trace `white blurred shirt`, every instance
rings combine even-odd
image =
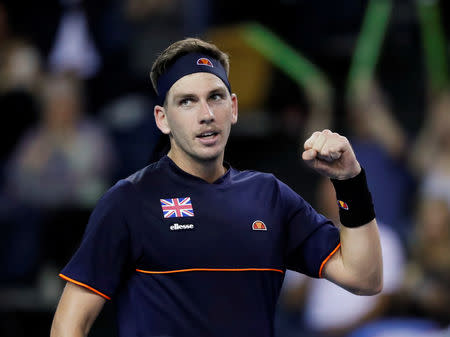
[[[324,279],[310,279],[310,285],[305,306],[305,323],[312,329],[317,331],[346,326],[356,322],[375,307],[378,296],[395,292],[401,285],[403,278],[405,259],[403,248],[401,242],[394,231],[385,225],[378,224],[382,249],[383,263],[383,276],[384,286],[381,294],[373,296],[359,296],[351,293]],[[298,286],[299,282],[303,282],[307,281],[307,277],[299,273],[291,271],[287,271],[283,287],[288,288]]]

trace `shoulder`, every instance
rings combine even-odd
[[[100,200],[99,203],[103,202],[118,203],[124,202],[126,203],[135,198],[135,195],[140,185],[146,181],[151,178],[157,169],[157,163],[154,163],[143,168],[135,172],[129,176],[125,178],[119,180],[109,189],[106,192]]]
[[[129,184],[132,186],[136,187],[150,180],[157,181],[161,176],[161,174],[164,174],[164,169],[159,161],[150,164],[143,168],[135,172],[124,179],[124,182]]]
[[[263,186],[269,186],[277,190],[280,194],[285,195],[298,195],[294,190],[281,180],[272,173],[268,173],[259,171],[251,170],[242,170],[232,169],[232,179],[233,183],[246,183],[254,185]]]
[[[258,183],[275,183],[279,180],[271,173],[267,173],[253,170],[240,170],[232,168],[231,167],[232,172],[231,173],[233,182],[237,183],[241,182]]]
[[[133,192],[131,184],[125,180],[120,180],[104,193],[97,203],[90,216],[86,233],[96,233],[102,229],[107,228],[115,233],[119,233],[124,227],[127,217],[133,209],[133,198],[131,198]]]
[[[100,199],[97,204],[96,209],[101,208],[117,209],[122,207],[127,201],[129,201],[134,191],[131,183],[125,179],[121,179],[104,193],[104,194]]]
[[[284,205],[291,202],[299,203],[303,204],[304,202],[303,198],[299,195],[290,187],[274,175],[275,174],[251,170],[247,170],[241,171],[237,170],[233,170],[232,175],[232,182],[237,185],[243,188],[252,190],[257,189],[261,194],[263,193],[266,195],[270,194],[272,198],[276,198]]]

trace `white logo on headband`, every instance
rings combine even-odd
[[[205,58],[199,58],[196,63],[197,63],[197,65],[207,66],[212,67],[214,67],[212,63],[209,59]]]

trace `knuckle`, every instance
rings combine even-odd
[[[312,149],[319,153],[321,152],[321,150],[320,152],[321,148],[316,142],[314,145],[313,143]]]
[[[336,148],[335,146],[331,146],[327,148],[327,152],[328,154],[332,154],[332,153],[336,152]]]

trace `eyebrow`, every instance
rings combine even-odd
[[[174,95],[173,97],[173,101],[176,101],[182,99],[190,98],[194,98],[198,96],[197,94],[186,92],[187,93],[182,93]],[[226,88],[218,87],[208,92],[208,96],[219,93],[224,93],[227,91]]]
[[[192,93],[181,93],[183,94],[178,94],[173,96],[173,101],[177,101],[181,99],[192,98],[196,98],[194,97],[198,96]]]
[[[209,95],[219,93],[226,93],[227,89],[222,87],[220,87],[215,89],[211,91],[210,91]]]

